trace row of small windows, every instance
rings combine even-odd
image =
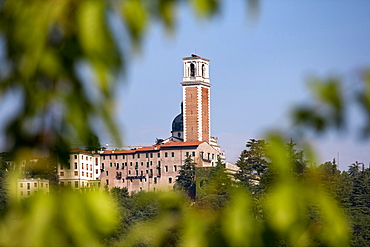
[[[81,163],[81,169],[84,169],[86,166],[86,170],[88,170],[89,166],[89,163],[88,165],[87,163],[85,167],[84,163]],[[78,163],[76,162],[74,162],[74,169],[78,169]],[[60,170],[63,170],[64,168],[64,166],[62,165],[60,165]],[[68,163],[69,167],[68,165],[67,169],[71,169],[69,164]],[[92,165],[90,165],[90,170],[92,170]],[[96,163],[95,166],[98,166],[98,163]]]
[[[154,153],[145,153],[145,158],[152,158],[154,157]],[[137,155],[133,154],[132,153],[132,158],[135,159],[135,157],[139,159],[140,159],[140,153],[135,154]],[[109,155],[109,159],[112,159],[112,156],[116,158],[114,159],[118,159],[118,157],[119,155]],[[169,156],[168,152],[164,152],[164,157],[169,157]],[[161,153],[158,152],[156,156],[159,158],[161,157]],[[171,152],[171,157],[175,157],[175,152]],[[103,155],[103,160],[106,160],[107,155]],[[126,155],[123,154],[122,157],[123,160],[127,155]],[[195,156],[195,152],[193,152],[193,156]]]
[[[152,176],[153,172],[153,169],[147,169],[146,172],[146,174],[151,174]],[[164,166],[164,170],[165,172],[169,172],[169,166]],[[173,166],[173,171],[176,172],[178,171],[178,166],[174,165],[176,166]],[[139,174],[139,170],[135,170],[135,175],[138,176]],[[128,170],[128,175],[131,175],[131,170]],[[106,176],[108,176],[109,175],[109,171],[106,171]],[[144,175],[144,171],[140,171],[140,174],[143,175]],[[116,174],[122,174],[121,172],[117,172]]]
[[[144,178],[140,178],[140,182],[143,182],[144,179],[144,182],[147,182],[147,178],[145,176]],[[173,183],[173,178],[171,177],[168,178],[168,183],[171,183],[169,184]],[[116,177],[119,181],[122,177],[122,174],[117,174],[117,177]],[[155,185],[156,184],[158,183],[158,180],[156,176],[153,181]],[[106,179],[106,185],[109,185],[109,179]],[[134,179],[130,178],[126,180],[132,182],[133,180]],[[125,180],[123,177],[122,182],[125,182]]]
[[[81,159],[83,160],[86,159],[84,160],[88,160],[92,161],[92,157],[90,157],[87,155],[81,155]],[[74,159],[78,159],[78,155],[74,155]],[[95,162],[97,165],[98,161],[98,158],[95,158]]]
[[[85,173],[87,178],[88,177],[92,178],[92,173],[86,172],[86,173],[83,171],[82,170],[81,175],[83,178],[85,175]],[[95,169],[95,174],[97,175],[99,174],[99,170],[97,169]],[[78,171],[74,171],[74,176],[78,176]],[[62,177],[65,175],[64,172],[60,172],[59,176],[60,175]]]
[[[23,184],[27,184],[26,185],[27,190],[30,190],[31,188],[31,183],[20,183],[20,188],[22,188],[23,190],[24,186]],[[33,187],[36,188],[38,187],[38,183],[33,183]],[[44,188],[44,183],[40,183],[40,188]],[[45,184],[45,188],[48,188],[48,184],[46,182]]]

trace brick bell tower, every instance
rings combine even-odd
[[[210,88],[211,86],[209,76],[209,60],[198,56],[192,53],[191,57],[187,57],[183,58],[184,72],[183,80],[181,84],[183,87],[183,108],[184,140],[185,142],[194,141],[205,141],[210,143]]]

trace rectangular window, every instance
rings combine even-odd
[[[78,176],[78,171],[74,171],[74,176]]]
[[[150,169],[150,175],[154,174],[153,173],[153,169]]]
[[[102,163],[101,169],[105,170],[104,169],[104,163]]]
[[[61,164],[60,169],[63,170],[63,165],[62,166]]]
[[[132,157],[133,160],[135,158],[135,154],[133,154]]]
[[[136,172],[136,176],[138,176],[138,170],[134,171]]]
[[[77,166],[77,162],[75,162],[74,165],[74,169],[78,169]]]
[[[166,151],[165,153],[165,157],[168,157],[168,153]]]
[[[174,157],[174,152],[172,152],[171,155],[171,157]]]
[[[212,159],[214,159],[214,154],[212,154]]]
[[[115,155],[115,159],[118,159],[118,155]]]
[[[105,160],[106,156],[103,156],[103,160]]]
[[[30,190],[30,183],[27,183],[27,190]]]
[[[110,163],[110,167],[112,167],[112,163]]]
[[[168,166],[165,166],[165,172],[168,172]]]
[[[186,152],[186,157],[188,157],[189,156],[189,152]]]
[[[140,154],[138,152],[137,157],[140,158]]]
[[[92,165],[90,165],[90,171],[94,170],[92,169]]]
[[[74,159],[77,159],[77,155],[74,155]]]
[[[155,177],[154,180],[154,184],[157,184],[157,177]]]
[[[160,158],[160,153],[158,151],[157,157]]]
[[[20,188],[23,188],[23,183],[20,183]]]
[[[64,172],[60,172],[60,176],[64,176]]]
[[[82,162],[82,169],[84,169],[84,164]]]
[[[122,155],[122,159],[126,158],[125,157],[125,155]]]
[[[195,156],[195,152],[193,150],[192,154],[193,158]]]
[[[96,168],[95,173],[98,174],[98,169],[97,170]]]
[[[158,161],[158,167],[162,166],[161,165],[161,161]]]
[[[106,171],[106,175],[107,177],[109,173],[107,172],[109,171]]]
[[[148,153],[146,153],[146,158],[148,158]]]
[[[34,183],[34,187],[37,187],[37,183]]]
[[[130,166],[132,166],[132,162],[130,162]]]
[[[175,164],[174,169],[175,173],[177,170],[177,166]]]
[[[169,181],[170,185],[172,182],[172,178],[170,176]]]
[[[96,158],[95,160],[95,164],[97,167],[98,163],[98,158]]]
[[[82,176],[84,176],[84,172],[82,172]]]
[[[153,158],[153,153],[150,153],[150,158]]]

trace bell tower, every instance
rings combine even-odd
[[[210,88],[211,86],[209,76],[209,60],[193,54],[189,57],[183,58],[183,65],[184,71],[183,80],[181,84],[183,88],[183,122],[184,140],[185,142],[194,141],[203,141],[210,142]]]

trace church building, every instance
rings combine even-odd
[[[91,187],[88,183],[89,178],[95,185],[99,180],[99,184],[102,188],[106,186],[110,189],[114,187],[128,188],[129,192],[144,190],[148,191],[161,190],[167,190],[172,188],[183,163],[187,156],[190,156],[199,167],[210,167],[215,166],[218,159],[225,160],[224,155],[217,144],[217,138],[211,136],[210,119],[210,92],[211,86],[209,74],[209,60],[193,54],[189,57],[183,58],[183,78],[181,84],[182,85],[183,97],[181,105],[181,113],[175,117],[172,123],[172,127],[171,136],[165,139],[157,139],[156,143],[152,146],[139,148],[131,150],[107,150],[98,154],[92,154],[88,157],[86,162],[76,162],[76,154],[71,154],[71,159],[72,165],[62,172],[61,182],[71,184],[73,183],[75,188],[87,187]],[[80,169],[79,164],[85,165],[89,170]],[[69,178],[68,174],[73,174],[73,179]],[[97,162],[100,162],[98,171],[96,168],[98,166]],[[91,160],[91,164],[86,164]],[[98,174],[99,178],[95,178]]]
[[[144,147],[133,150],[127,150],[117,151],[107,150],[101,154],[101,182],[110,188],[115,187],[127,187],[130,192],[144,190],[159,190],[172,188],[176,179],[178,172],[187,156],[191,156],[194,161],[200,167],[210,167],[215,166],[218,159],[224,160],[224,155],[217,144],[217,138],[211,137],[210,118],[210,92],[211,86],[209,72],[209,60],[193,54],[189,57],[183,58],[183,78],[181,84],[182,85],[183,97],[181,105],[181,113],[175,117],[172,123],[172,127],[171,136],[166,139],[160,139],[156,141],[155,145],[148,147]]]

